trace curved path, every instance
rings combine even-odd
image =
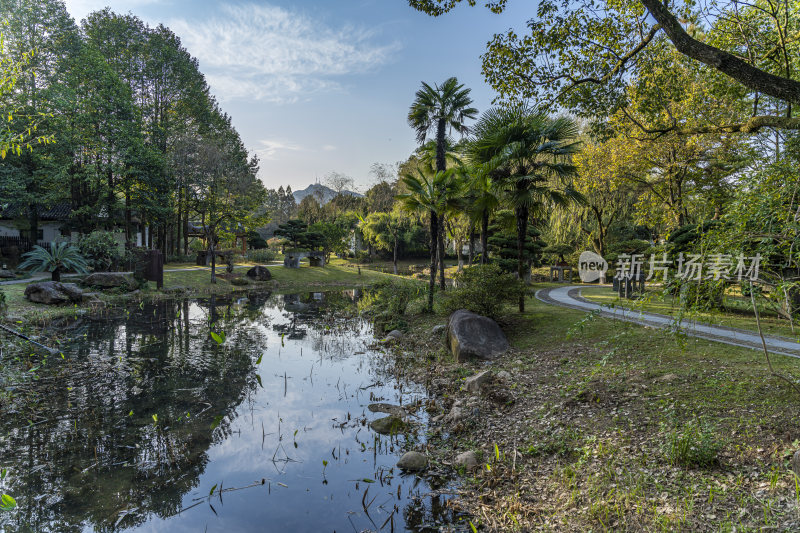
[[[674,317],[665,315],[634,310],[623,307],[610,307],[593,302],[581,296],[582,286],[566,286],[554,288],[542,289],[536,292],[536,298],[543,302],[588,312],[597,311],[603,316],[647,326],[665,329],[678,326],[682,332],[688,335],[723,343],[759,350],[763,350],[761,339],[758,333],[740,329],[713,325],[686,319],[677,325]],[[769,352],[800,358],[800,342],[792,338],[769,335],[763,335]]]

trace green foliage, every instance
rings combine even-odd
[[[360,301],[358,305],[361,312],[372,318],[377,329],[381,331],[389,331],[393,329],[405,329],[408,324],[401,318],[407,310],[409,303],[421,295],[421,290],[418,284],[406,281],[388,280],[382,280],[369,289]]]
[[[248,261],[256,263],[267,263],[275,260],[277,254],[274,250],[267,248],[251,250],[247,251],[245,256]]]
[[[230,279],[230,283],[235,286],[246,286],[250,284],[250,282],[245,278],[241,277],[238,277],[231,280]]]
[[[722,446],[709,426],[698,420],[693,420],[681,426],[677,426],[668,430],[665,436],[664,451],[667,460],[674,465],[706,467],[714,465],[718,459],[718,454]]]
[[[5,511],[10,511],[16,508],[17,504],[14,498],[6,494],[2,494],[0,497],[0,510]]]
[[[287,223],[280,224],[274,233],[277,236],[284,237],[295,247],[301,246],[300,241],[301,236],[307,232],[308,228],[308,224],[302,220],[298,219],[287,220]]]
[[[503,272],[518,273],[518,237],[516,232],[504,229],[500,224],[494,224],[488,227],[491,235],[488,239],[489,249],[492,255],[492,261],[498,265]],[[540,266],[542,253],[546,251],[545,243],[539,239],[540,233],[535,227],[528,225],[527,230],[527,236],[523,245],[523,259],[526,263],[536,267]]]
[[[51,243],[51,248],[52,252],[40,246],[36,245],[32,251],[22,255],[26,259],[17,267],[21,269],[31,268],[30,272],[37,272],[48,271],[52,273],[52,281],[60,281],[60,275],[62,271],[74,271],[81,274],[88,272],[88,264],[77,248],[66,242],[61,243]]]
[[[699,311],[720,310],[724,308],[724,296],[726,285],[725,280],[695,280],[675,278],[669,278],[664,287],[664,291],[668,294],[679,298],[680,305],[682,309]]]
[[[526,289],[524,283],[517,279],[516,275],[505,272],[496,264],[472,266],[453,276],[455,280],[454,288],[444,294],[441,303],[442,310],[448,315],[457,309],[466,309],[481,315],[496,319],[503,315],[504,307],[518,300],[520,296],[525,294]]]
[[[260,250],[268,247],[266,240],[262,238],[260,234],[254,231],[248,232],[247,241],[248,246],[252,249]]]
[[[90,268],[95,272],[102,271],[108,271],[121,260],[122,256],[119,244],[112,232],[97,230],[81,238],[78,244],[78,249],[85,259]]]

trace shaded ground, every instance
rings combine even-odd
[[[454,423],[442,422],[431,429],[428,451],[443,468],[451,465],[457,453],[472,449],[483,456],[479,472],[463,473],[463,489],[452,505],[471,514],[476,529],[488,531],[724,531],[799,530],[798,492],[787,462],[800,443],[800,399],[787,384],[769,376],[762,355],[755,351],[681,336],[529,300],[526,314],[509,313],[503,324],[514,349],[487,368],[509,371],[510,380],[497,380],[477,395],[461,390],[464,378],[488,366],[455,364],[445,352],[441,336],[431,334],[432,326],[446,322],[442,315],[408,316],[412,331],[397,348],[400,364],[429,384],[436,396],[435,414],[449,412],[454,401],[467,408],[468,418]],[[790,376],[800,376],[800,360],[775,356],[775,369]]]

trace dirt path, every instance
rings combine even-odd
[[[538,290],[535,297],[543,302],[589,312],[598,311],[602,316],[635,323],[640,325],[665,329],[679,327],[681,331],[688,335],[727,344],[759,350],[763,350],[761,339],[757,333],[740,329],[713,325],[692,320],[684,320],[677,324],[674,317],[660,314],[639,311],[621,307],[611,307],[598,304],[580,296],[583,286],[567,286]],[[800,358],[800,342],[792,338],[769,335],[765,335],[764,340],[770,352]]]

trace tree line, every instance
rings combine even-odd
[[[135,227],[150,226],[146,246],[157,248],[168,254],[188,254],[190,232],[203,232],[212,243],[257,216],[266,192],[257,177],[258,157],[248,154],[237,131],[212,94],[196,60],[182,46],[179,38],[166,26],[151,27],[132,14],[119,15],[108,9],[94,12],[77,25],[60,0],[1,0],[3,61],[16,67],[6,79],[14,83],[12,89],[0,91],[5,135],[11,142],[0,165],[0,205],[19,205],[24,213],[16,223],[24,235],[36,239],[40,206],[66,202],[72,207],[67,230],[88,233],[96,229],[122,228],[129,243],[135,238]],[[43,139],[33,150],[25,144],[26,138]],[[200,229],[189,225],[199,221]]]

